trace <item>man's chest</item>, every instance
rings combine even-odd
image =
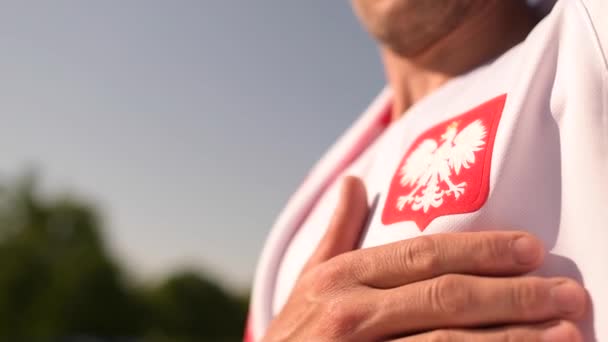
[[[555,241],[559,225],[560,197],[559,133],[556,127],[549,124],[552,119],[549,112],[523,118],[521,108],[508,105],[509,94],[498,94],[465,110],[442,113],[422,124],[413,120],[403,120],[394,124],[360,158],[340,174],[359,176],[367,186],[370,215],[361,238],[361,249],[435,233],[500,229],[504,230],[525,228],[549,241]],[[272,310],[277,313],[285,302],[304,264],[324,234],[338,200],[339,176],[321,197],[288,245],[278,271]]]

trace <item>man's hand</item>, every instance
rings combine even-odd
[[[541,265],[544,253],[540,242],[528,234],[519,232],[496,232],[440,234],[421,237],[378,247],[353,251],[356,247],[368,213],[365,187],[358,178],[349,177],[344,180],[340,202],[325,236],[305,267],[285,307],[273,321],[264,340],[268,342],[282,341],[361,342],[395,339],[400,342],[445,341],[556,341],[582,341],[581,334],[571,321],[581,317],[586,310],[587,298],[585,290],[574,281],[562,278],[549,279],[522,275],[535,269]]]

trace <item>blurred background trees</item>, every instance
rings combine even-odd
[[[29,175],[9,184],[0,184],[0,341],[75,341],[96,338],[102,341],[115,340],[164,342],[169,341],[187,342],[192,341],[240,341],[246,316],[247,298],[230,293],[203,275],[192,272],[183,272],[169,276],[166,280],[154,286],[142,286],[131,281],[109,253],[104,243],[101,220],[94,207],[73,198],[49,198],[41,195],[36,186],[36,177]]]

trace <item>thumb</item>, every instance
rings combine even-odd
[[[327,231],[302,271],[304,273],[316,266],[338,255],[354,250],[357,246],[368,215],[369,208],[368,208],[366,188],[363,182],[358,177],[346,176],[342,183],[340,198],[337,206],[330,221]]]

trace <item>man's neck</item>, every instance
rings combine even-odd
[[[400,118],[411,106],[438,88],[449,80],[470,70],[500,55],[524,39],[535,24],[535,19],[531,9],[527,7],[523,1],[501,0],[487,2],[486,7],[474,17],[468,19],[459,27],[424,51],[414,56],[402,56],[383,46],[381,51],[389,84],[393,90],[393,120]]]

